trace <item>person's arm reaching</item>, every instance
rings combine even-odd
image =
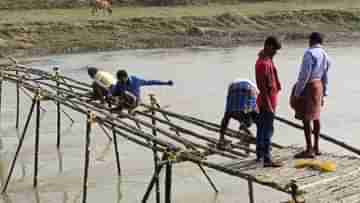
[[[145,80],[140,78],[136,78],[138,81],[140,86],[145,86],[160,85],[167,85],[171,86],[173,85],[173,81],[171,80],[167,81],[153,80]]]

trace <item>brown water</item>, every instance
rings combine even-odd
[[[59,65],[63,74],[85,81],[89,81],[84,65],[95,65],[113,73],[120,68],[125,68],[130,73],[149,79],[174,80],[174,87],[144,87],[142,93],[145,101],[149,92],[156,93],[162,105],[170,105],[171,110],[188,114],[217,123],[222,117],[227,84],[236,77],[254,79],[254,63],[260,46],[253,45],[229,49],[211,49],[207,48],[185,49],[134,50],[110,52],[53,56],[39,59],[31,65],[50,71],[54,65]],[[56,120],[53,103],[47,103],[42,105],[47,111],[43,113],[41,125],[39,184],[38,190],[32,189],[34,127],[34,118],[30,127],[19,158],[13,179],[8,188],[8,196],[3,196],[0,203],[72,203],[81,202],[83,163],[85,136],[84,116],[78,114],[66,109],[76,121],[71,127],[69,120],[63,115],[62,144],[62,152],[56,151]],[[89,179],[88,203],[127,203],[140,202],[152,174],[153,169],[151,151],[142,148],[124,139],[120,139],[120,155],[123,174],[120,181],[117,177],[112,146],[99,128],[95,127],[92,135],[91,154],[92,158]],[[359,129],[360,111],[357,110],[357,103],[360,99],[360,89],[358,83],[359,72],[357,65],[356,55],[360,51],[359,46],[352,44],[333,44],[327,48],[334,62],[330,74],[330,94],[323,115],[323,132],[355,146],[360,146]],[[203,203],[248,203],[247,182],[209,169],[208,172],[220,190],[219,195],[214,193],[199,169],[192,164],[184,163],[175,166],[173,184],[173,202],[180,203],[190,202]],[[283,86],[278,115],[292,119],[292,112],[288,106],[288,95],[296,76],[305,45],[286,45],[275,58]],[[1,130],[1,157],[0,172],[3,176],[9,161],[15,150],[18,139],[15,129],[15,103],[14,86],[6,83],[3,95]],[[277,143],[303,145],[302,132],[277,123],[274,139]],[[261,186],[255,186],[255,202],[269,203],[287,199],[287,195]],[[22,127],[29,109],[30,99],[22,95]],[[341,153],[345,152],[334,145],[321,142],[323,150]],[[155,202],[152,195],[149,202]]]

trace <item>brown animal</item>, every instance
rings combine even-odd
[[[112,0],[94,0],[92,3],[92,15],[93,15],[99,10],[103,10],[104,15],[107,10],[110,16],[112,13],[112,7],[111,9],[112,4]]]

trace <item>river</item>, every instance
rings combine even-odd
[[[143,100],[148,100],[147,94],[155,92],[162,105],[169,105],[170,110],[191,115],[214,122],[219,122],[223,113],[227,86],[234,78],[248,78],[254,80],[254,64],[261,45],[260,44],[225,49],[205,48],[138,50],[61,55],[37,58],[29,65],[49,71],[55,66],[59,66],[62,74],[84,81],[90,82],[84,65],[98,66],[114,74],[118,69],[125,69],[131,74],[147,79],[174,80],[174,87],[144,87],[142,93]],[[53,103],[45,103],[42,118],[40,154],[39,186],[38,190],[32,190],[34,118],[28,133],[15,170],[14,178],[9,187],[8,195],[2,197],[1,203],[72,203],[81,202],[81,197],[85,130],[84,117],[65,109],[77,121],[72,125],[63,115],[62,144],[60,153],[56,149],[56,120]],[[92,153],[88,195],[88,203],[127,203],[140,202],[152,175],[152,153],[121,138],[119,147],[122,170],[121,180],[117,178],[112,146],[99,128],[95,128],[92,137],[91,153]],[[344,43],[335,43],[325,46],[333,61],[330,73],[330,96],[326,98],[322,116],[322,132],[356,146],[360,146],[359,128],[360,112],[356,110],[356,104],[360,99],[359,72],[356,57],[360,50],[358,44]],[[221,192],[216,196],[199,169],[191,163],[175,165],[173,185],[173,202],[180,203],[190,202],[203,203],[248,203],[247,182],[212,170],[207,170]],[[283,88],[280,97],[280,103],[276,114],[293,120],[293,113],[288,104],[289,93],[296,78],[301,60],[306,44],[297,43],[284,46],[275,58]],[[15,129],[15,99],[14,86],[5,84],[1,116],[1,160],[0,171],[3,175],[16,146],[18,134]],[[276,122],[274,141],[286,145],[305,145],[302,132]],[[287,200],[287,195],[261,186],[255,186],[255,202],[269,203]],[[22,109],[21,126],[23,126],[29,107],[30,100],[22,94]],[[322,141],[319,145],[323,151],[347,153],[340,148]],[[155,202],[152,195],[149,202]],[[236,122],[230,124],[236,127]]]

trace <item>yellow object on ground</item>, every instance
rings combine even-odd
[[[336,164],[332,161],[327,160],[323,161],[319,160],[315,160],[299,159],[300,160],[296,160],[295,164],[295,168],[300,168],[309,167],[314,169],[319,170],[323,172],[332,172],[336,171]]]

